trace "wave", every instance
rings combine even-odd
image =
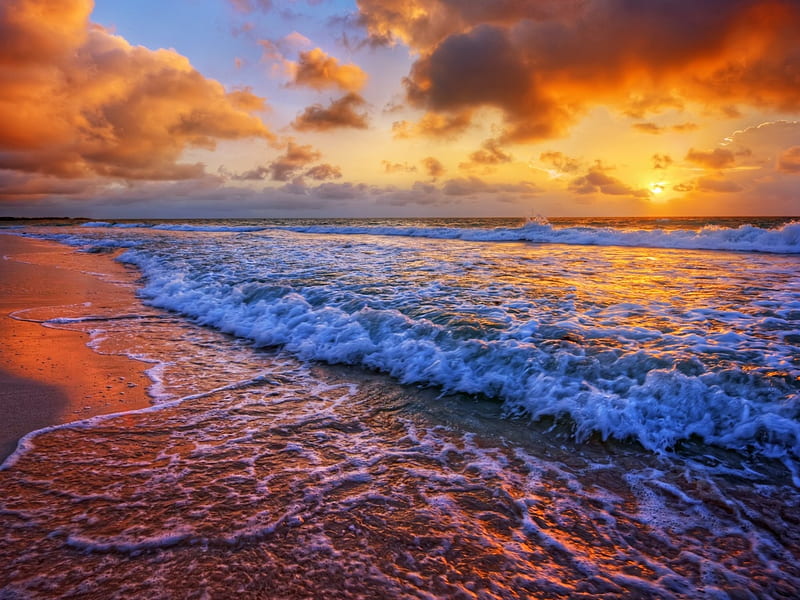
[[[787,368],[785,355],[793,353],[790,342],[782,345],[762,368],[754,369],[735,363],[723,369],[710,366],[700,360],[706,344],[718,353],[737,354],[736,341],[724,336],[683,336],[651,329],[617,327],[613,332],[615,338],[633,340],[646,335],[663,341],[663,346],[678,350],[631,350],[592,343],[607,333],[571,322],[546,327],[533,322],[490,339],[460,336],[454,328],[423,318],[412,318],[389,305],[357,307],[343,296],[258,280],[232,282],[205,272],[175,271],[166,258],[131,249],[120,258],[141,268],[148,282],[141,292],[148,303],[191,317],[196,322],[252,341],[259,347],[281,347],[303,360],[354,365],[386,373],[403,383],[435,386],[445,393],[477,394],[502,400],[507,415],[536,419],[569,417],[575,437],[585,439],[596,433],[603,438],[634,439],[649,449],[661,453],[694,436],[716,445],[741,450],[756,448],[763,456],[800,458],[800,424],[794,383],[770,372]],[[790,379],[800,376],[800,370],[785,374]]]
[[[639,230],[608,227],[555,227],[544,220],[540,219],[518,228],[499,228],[487,229],[440,227],[327,226],[319,225],[281,228],[295,232],[323,234],[399,236],[486,242],[520,241],[575,245],[646,247],[672,249],[714,250],[792,254],[800,253],[800,221],[793,221],[775,229],[765,229],[751,225],[744,225],[734,228],[707,226],[697,230],[678,229],[674,230],[660,229]]]
[[[516,228],[271,226],[268,233],[246,241],[228,236],[173,236],[99,232],[46,235],[72,245],[134,246],[118,258],[141,268],[147,282],[141,292],[147,302],[263,346],[280,347],[305,360],[350,364],[381,371],[402,382],[434,386],[446,393],[480,394],[501,400],[507,414],[527,418],[567,418],[576,437],[632,438],[653,451],[664,451],[695,435],[709,443],[739,450],[754,449],[764,455],[800,460],[800,367],[797,362],[800,298],[785,259],[756,256],[741,257],[756,275],[747,277],[749,267],[737,267],[732,291],[744,286],[750,293],[716,301],[711,292],[697,297],[697,287],[675,287],[673,299],[690,292],[694,297],[684,305],[677,301],[637,304],[618,304],[590,315],[575,305],[572,287],[538,288],[532,271],[531,281],[508,297],[490,280],[463,289],[439,283],[449,273],[459,281],[461,261],[428,263],[405,274],[397,269],[407,260],[381,251],[387,240],[369,240],[375,246],[369,253],[347,248],[360,245],[303,235],[278,235],[275,230],[342,235],[365,234],[483,240],[642,246],[689,247],[758,252],[798,253],[800,222],[769,229],[746,225],[734,228],[706,227],[695,230],[641,230],[593,227],[555,227],[542,221]],[[727,257],[696,257],[717,280],[731,276]],[[625,315],[651,310],[650,317],[638,321]],[[776,261],[774,277],[760,269]]]

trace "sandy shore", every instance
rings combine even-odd
[[[73,249],[54,243],[0,234],[0,388],[0,462],[13,451],[20,437],[39,428],[73,421],[93,416],[144,407],[151,404],[146,392],[150,382],[144,372],[148,365],[122,356],[101,355],[88,348],[89,335],[81,332],[46,327],[39,323],[11,318],[38,315],[58,316],[60,307],[91,302],[91,306],[109,310],[128,310],[137,303],[131,285],[134,275],[108,256],[75,253]],[[111,277],[101,277],[96,273],[104,273]]]

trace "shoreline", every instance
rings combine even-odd
[[[89,333],[63,328],[46,327],[39,322],[22,320],[11,315],[36,308],[51,318],[69,310],[69,306],[90,304],[108,310],[138,302],[131,291],[136,276],[107,255],[76,253],[74,249],[57,243],[3,234],[0,238],[0,359],[0,463],[14,453],[21,438],[34,431],[99,415],[123,412],[151,406],[153,401],[146,391],[152,383],[144,371],[152,366],[125,356],[100,354],[89,347]]]

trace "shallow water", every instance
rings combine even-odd
[[[797,486],[800,311],[800,257],[789,254],[470,240],[339,231],[308,233],[237,223],[202,224],[204,228],[256,227],[251,231],[174,231],[146,228],[37,228],[35,232],[92,248],[130,246],[121,259],[137,265],[146,277],[140,295],[150,307],[122,315],[100,314],[89,305],[26,314],[54,326],[91,330],[97,351],[136,355],[153,363],[155,407],[141,412],[86,421],[30,436],[0,472],[0,578],[3,597],[205,597],[590,598],[793,598],[800,587],[800,491]]]

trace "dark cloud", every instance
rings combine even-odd
[[[786,111],[800,111],[800,4],[795,0],[708,0],[701,3],[672,0],[633,2],[626,0],[590,0],[562,3],[532,0],[525,2],[490,2],[443,0],[359,0],[360,15],[368,33],[382,40],[403,40],[419,55],[406,80],[408,100],[414,105],[439,114],[469,114],[478,107],[495,107],[504,113],[506,125],[504,139],[515,141],[537,140],[564,134],[591,106],[606,105],[637,118],[669,109],[682,109],[688,101],[725,111],[739,104]],[[658,126],[645,126],[654,132]]]
[[[532,195],[539,191],[535,184],[528,182],[523,182],[516,184],[498,184],[487,182],[477,177],[471,176],[472,177],[448,179],[442,186],[442,191],[445,195],[454,196],[466,196],[483,193],[514,193],[522,195]]]
[[[340,98],[332,101],[327,108],[317,104],[307,107],[296,119],[292,124],[293,128],[300,131],[326,131],[338,128],[351,128],[364,129],[368,127],[367,114],[362,112],[357,112],[357,109],[365,105],[365,100],[357,94],[350,93]]]
[[[315,194],[324,199],[353,199],[363,197],[369,191],[369,187],[365,184],[358,184],[347,182],[343,183],[325,183],[321,184],[315,188]]]

